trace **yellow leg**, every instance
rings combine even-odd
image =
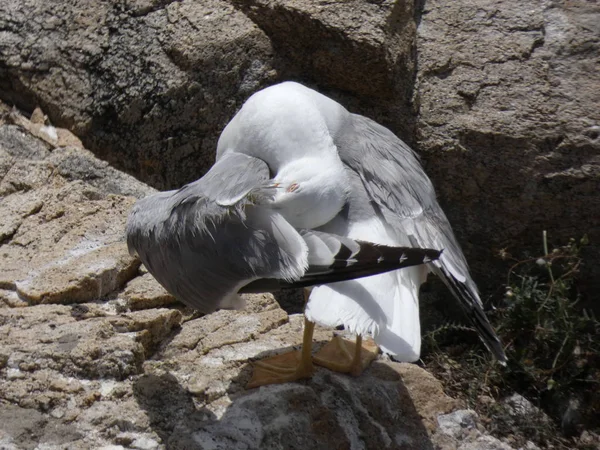
[[[310,378],[314,371],[311,354],[312,350],[312,339],[314,331],[314,324],[305,318],[304,325],[303,341],[301,350],[286,353],[255,362],[253,375],[247,386],[248,389],[270,384],[274,384],[294,381],[305,378]]]
[[[362,336],[358,335],[355,343],[343,339],[339,336],[336,336],[321,349],[313,358],[315,364],[325,367],[337,372],[348,373],[354,376],[360,375],[371,363],[377,356],[379,349],[371,338],[363,342]]]

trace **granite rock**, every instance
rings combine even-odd
[[[463,246],[483,292],[496,292],[495,278],[507,269],[497,254],[502,248],[517,256],[525,250],[540,251],[542,230],[548,230],[551,245],[588,234],[591,244],[582,251],[590,264],[585,265],[581,291],[592,296],[598,289],[600,210],[600,119],[598,109],[600,10],[594,2],[576,1],[435,0],[426,2],[366,1],[321,2],[266,0],[235,0],[185,1],[131,0],[90,7],[89,0],[68,1],[10,0],[0,3],[0,98],[31,113],[39,104],[53,125],[71,130],[94,154],[159,189],[178,187],[201,176],[213,162],[217,136],[244,101],[257,90],[287,78],[303,82],[339,100],[354,112],[365,114],[390,127],[418,151],[436,187],[443,206]],[[90,173],[88,157],[72,155],[61,167]],[[41,115],[33,130],[43,137],[49,122]]]

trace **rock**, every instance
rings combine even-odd
[[[414,40],[416,29],[415,16],[417,12],[412,2],[400,2],[386,1],[366,2],[353,0],[344,2],[319,2],[268,0],[257,0],[247,1],[233,0],[234,4],[264,31],[271,41],[277,58],[281,79],[300,79],[341,101],[348,107],[392,126],[402,136],[410,141],[414,132],[414,111],[411,99],[414,89],[415,65]]]
[[[198,178],[212,164],[217,136],[242,103],[256,90],[284,79],[300,80],[340,100],[354,111],[378,119],[418,149],[438,191],[442,203],[484,291],[495,291],[499,250],[505,248],[517,255],[526,247],[539,251],[542,230],[547,229],[552,244],[588,233],[591,245],[587,247],[583,289],[592,295],[600,278],[592,274],[600,261],[600,203],[595,195],[600,182],[600,117],[598,113],[598,56],[600,11],[590,2],[528,2],[491,0],[484,5],[471,0],[418,3],[383,1],[314,2],[269,0],[227,0],[164,2],[140,0],[90,10],[86,2],[60,2],[50,5],[40,0],[11,1],[0,4],[0,97],[30,112],[40,105],[44,112],[28,127],[33,133],[51,125],[70,129],[98,156],[160,189],[176,187]],[[90,158],[79,156],[62,164],[85,172]]]
[[[597,446],[600,441],[600,436],[596,433],[587,430],[581,433],[580,440],[581,444],[589,446],[591,449],[595,445]]]
[[[162,287],[150,274],[147,273],[131,280],[126,286],[122,294],[123,299],[126,303],[128,309],[135,310],[165,306],[176,304],[177,300]]]
[[[418,366],[410,364],[402,364],[402,379],[412,399],[419,411],[425,426],[428,431],[433,432],[441,427],[439,415],[442,412],[449,411],[463,405],[459,401],[440,394],[440,383],[436,378],[419,368]]]
[[[481,427],[477,413],[471,410],[458,410],[451,413],[438,416],[439,429],[434,437],[435,443],[443,448],[455,448],[458,450],[514,450],[514,448],[492,436],[483,434],[480,430]]]
[[[142,198],[155,191],[134,178],[119,171],[110,166],[107,162],[99,160],[90,151],[80,148],[70,146],[55,149],[47,160],[56,167],[57,172],[67,180],[81,180],[106,194],[111,194],[128,196],[132,196],[138,198]]]
[[[250,371],[246,359],[282,351],[301,342],[301,316],[293,316],[281,326],[274,313],[286,315],[274,305],[261,314],[270,313],[270,318],[251,320],[256,313],[251,310],[271,301],[265,295],[248,298],[251,312],[229,312],[232,325],[245,324],[247,334],[236,339],[224,334],[219,342],[212,329],[190,321],[183,324],[180,334],[190,330],[204,330],[195,346],[182,346],[181,341],[165,340],[177,322],[178,311],[151,310],[119,315],[106,313],[101,305],[92,304],[75,316],[65,305],[43,305],[17,309],[17,314],[0,315],[0,334],[10,337],[5,344],[11,355],[4,370],[7,376],[0,384],[0,398],[14,405],[7,413],[14,417],[16,410],[39,422],[36,433],[26,437],[33,442],[63,444],[86,448],[104,445],[122,445],[132,448],[203,448],[206,441],[228,448],[277,448],[283,435],[289,436],[290,448],[298,448],[308,442],[319,442],[317,448],[330,448],[335,442],[367,448],[430,448],[427,423],[434,424],[437,414],[450,411],[457,403],[444,395],[439,382],[417,366],[379,361],[362,377],[356,379],[319,368],[313,380],[245,391],[244,387]],[[150,333],[156,342],[162,341],[162,349],[140,366],[127,355],[138,354],[141,360],[150,357],[140,343],[148,340],[143,333]],[[0,426],[17,445],[28,445],[20,430],[27,426],[22,420],[18,426],[4,420]],[[48,440],[50,424],[55,429],[67,427],[68,422],[77,424],[59,440]],[[319,330],[315,337],[321,341],[331,336],[329,331]],[[196,320],[210,321],[211,315]],[[32,408],[38,415],[25,413]]]
[[[48,420],[41,413],[34,409],[25,409],[16,407],[12,405],[3,403],[0,409],[0,425],[5,433],[10,430],[12,434],[11,438],[4,437],[4,441],[8,443],[17,440],[23,445],[30,447],[34,447],[38,439],[41,437],[40,432]]]
[[[554,429],[554,423],[547,414],[524,397],[516,393],[498,402],[496,425],[500,425],[504,429],[514,429],[514,427],[519,426],[528,432],[530,436],[537,436],[540,429]]]
[[[50,143],[31,132],[33,123],[15,111],[11,111],[10,118],[18,126],[0,126],[0,165],[2,169],[0,173],[4,178],[12,167],[11,161],[16,157],[21,166],[28,165],[27,169],[34,167],[41,171],[43,167],[49,166],[68,181],[83,181],[106,194],[133,196],[139,198],[144,197],[156,191],[143,183],[113,168],[106,162],[98,159],[89,151],[81,147],[81,143],[74,145],[69,144],[61,146],[61,142]],[[11,180],[27,177],[33,181],[37,178],[35,174],[30,174],[30,170],[21,170],[18,177],[13,176],[7,180],[3,180],[0,190],[2,194],[15,191],[15,187],[11,187]],[[43,160],[51,164],[41,164],[40,168],[31,164],[31,160],[38,161]],[[69,131],[58,128],[56,132],[60,135]]]
[[[105,304],[83,304],[74,306],[58,305],[43,305],[15,309],[9,308],[0,309],[0,333],[6,336],[3,340],[3,346],[10,353],[4,365],[14,379],[27,379],[23,372],[37,373],[41,370],[53,370],[69,376],[88,378],[111,378],[122,379],[130,375],[140,373],[143,361],[150,355],[157,344],[165,338],[179,322],[181,315],[177,310],[156,310],[117,315]],[[15,390],[15,384],[11,383],[4,389]]]
[[[506,444],[491,436],[479,436],[475,441],[462,444],[458,448],[458,450],[514,450],[513,447]]]
[[[531,420],[532,416],[536,416],[543,414],[541,410],[533,405],[531,402],[521,395],[515,393],[502,401],[505,406],[508,413],[517,421]],[[546,420],[550,420],[547,417]]]
[[[3,209],[8,205],[7,215],[17,217],[4,237],[10,241],[3,248],[2,256],[4,269],[0,277],[0,287],[16,290],[20,297],[34,303],[53,303],[66,300],[81,302],[100,298],[120,287],[137,271],[138,263],[126,253],[123,235],[125,213],[134,204],[130,198],[108,196],[102,199],[90,199],[88,190],[81,184],[67,184],[57,177],[53,177],[54,189],[34,191],[29,195],[17,194],[17,202],[33,197],[37,200],[23,213],[10,208],[11,203],[3,204]]]
[[[216,448],[278,448],[284,435],[287,448],[299,448],[309,442],[324,449],[336,446],[362,448],[428,448],[427,428],[422,420],[434,423],[436,415],[453,408],[457,403],[444,395],[438,382],[420,368],[407,364],[379,362],[373,365],[365,375],[356,379],[319,369],[311,381],[273,386],[247,391],[243,387],[249,378],[248,359],[281,352],[299,344],[302,337],[302,316],[290,316],[289,322],[277,328],[273,318],[266,321],[274,327],[261,325],[259,321],[247,322],[246,337],[233,338],[225,333],[220,335],[207,326],[214,314],[183,324],[181,334],[199,330],[194,340],[196,344],[183,346],[179,336],[160,351],[154,360],[145,363],[145,375],[139,378],[134,391],[139,402],[148,413],[158,432],[170,448],[202,448],[209,442]],[[321,342],[329,338],[330,332],[318,330],[314,339]],[[238,319],[225,322],[237,327],[242,313],[234,312]]]
[[[491,270],[497,251],[504,248],[516,255],[529,245],[539,254],[543,229],[548,231],[550,243],[565,242],[572,237],[578,239],[587,233],[595,243],[585,253],[594,267],[600,259],[600,201],[595,194],[600,186],[600,135],[596,130],[599,124],[600,73],[590,68],[600,65],[600,9],[586,2],[561,3],[551,2],[488,1],[485,5],[473,0],[450,1],[436,0],[425,3],[417,35],[419,113],[417,123],[418,148],[422,151],[427,171],[433,179],[445,211],[468,255],[477,280],[494,286],[497,274]],[[584,275],[591,295],[598,277],[590,274]]]
[[[184,182],[194,180],[213,161],[217,135],[244,100],[256,90],[266,85],[274,76],[272,47],[268,38],[249,18],[231,4],[223,0],[171,2],[130,1],[114,7],[108,4],[92,8],[84,1],[49,4],[36,0],[10,1],[0,3],[0,47],[1,51],[0,90],[3,100],[29,111],[40,105],[54,125],[70,129],[92,150],[121,169],[135,173],[145,181],[161,188],[178,186]]]
[[[32,303],[84,302],[99,299],[118,289],[136,275],[139,262],[127,254],[123,233],[127,213],[135,199],[116,194],[142,194],[150,191],[140,183],[124,174],[113,176],[117,171],[96,160],[90,153],[82,149],[75,149],[52,152],[42,145],[40,141],[13,125],[2,125],[0,129],[0,145],[4,152],[0,156],[7,168],[0,184],[0,192],[4,197],[0,210],[3,218],[0,227],[1,258],[3,269],[0,273],[0,288],[16,292],[18,299]],[[68,165],[73,157],[79,161],[93,161],[89,167],[80,164]],[[4,296],[14,307],[17,299]]]
[[[123,327],[129,332],[138,332],[137,340],[143,345],[146,352],[150,354],[154,348],[164,341],[171,333],[174,327],[180,324],[182,317],[181,313],[177,310],[159,309],[154,309],[146,311],[138,311],[121,315],[125,319],[118,327]],[[112,324],[114,328],[116,324],[113,320]]]
[[[220,131],[241,105],[253,92],[284,77],[306,79],[335,91],[349,100],[356,98],[377,117],[396,124],[407,137],[411,134],[413,119],[411,101],[415,69],[414,38],[416,25],[412,3],[353,1],[333,4],[304,2],[213,0],[200,3],[189,1],[167,3],[144,1],[130,1],[116,8],[102,7],[91,11],[85,2],[60,2],[52,7],[38,0],[30,0],[26,3],[11,1],[0,6],[0,44],[3,65],[0,71],[1,99],[31,112],[39,104],[54,125],[70,129],[96,154],[158,188],[177,187],[198,177],[213,162],[215,144]]]
[[[459,410],[449,414],[442,415],[437,418],[440,432],[456,438],[460,438],[472,431],[477,431],[477,421],[478,417],[476,412],[471,410]]]
[[[9,126],[3,123],[0,127],[0,147],[4,170],[2,174],[3,178],[12,166],[13,158],[20,160],[42,160],[48,156],[50,146],[42,140],[33,137],[26,128],[17,126]],[[24,118],[22,118],[24,123],[29,122]]]
[[[81,141],[72,133],[68,130],[61,128],[56,128],[48,123],[48,118],[39,107],[36,107],[31,116],[29,121],[15,110],[11,111],[7,115],[8,121],[25,129],[34,136],[38,138],[53,147],[62,147],[71,145],[83,148]]]

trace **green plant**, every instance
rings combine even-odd
[[[564,391],[581,382],[600,382],[596,358],[600,353],[600,343],[597,338],[600,334],[600,324],[593,314],[578,305],[580,300],[574,285],[581,264],[580,247],[587,244],[586,236],[578,242],[573,239],[565,246],[548,251],[546,232],[543,234],[544,256],[517,261],[511,268],[507,277],[505,301],[496,318],[496,328],[507,345],[512,363],[510,368],[514,375],[519,374],[527,380],[526,392],[540,394],[546,391]]]
[[[499,254],[503,259],[512,263],[507,276],[504,296],[498,308],[490,313],[490,319],[504,343],[509,361],[506,368],[500,367],[481,351],[481,347],[468,344],[457,347],[456,333],[464,335],[466,326],[444,325],[427,334],[425,342],[430,351],[425,363],[446,380],[446,386],[453,394],[461,396],[473,407],[494,418],[496,427],[505,421],[507,430],[516,426],[509,419],[503,420],[503,411],[494,400],[515,392],[524,396],[556,420],[556,425],[528,421],[519,425],[523,434],[542,445],[559,439],[557,430],[560,426],[566,434],[576,434],[584,427],[600,429],[600,422],[596,419],[600,413],[600,322],[582,303],[576,288],[576,281],[582,263],[581,248],[587,244],[587,236],[578,241],[571,239],[568,244],[549,250],[546,232],[543,232],[543,255],[514,258],[504,250]],[[568,407],[574,398],[580,403],[576,418],[566,419]],[[569,420],[577,422],[570,425]],[[446,352],[438,351],[443,347]]]

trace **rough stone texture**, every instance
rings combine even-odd
[[[161,309],[117,315],[115,309],[106,304],[79,304],[74,306],[62,305],[41,305],[34,307],[0,309],[1,332],[3,336],[3,350],[9,353],[5,364],[7,377],[2,398],[22,406],[36,406],[43,409],[47,406],[41,404],[47,397],[42,396],[40,401],[36,395],[21,399],[17,398],[22,388],[25,392],[30,379],[23,372],[35,374],[59,371],[63,376],[89,379],[104,378],[122,379],[131,375],[139,374],[146,354],[180,322],[181,315],[178,311]],[[21,387],[21,379],[25,384]]]
[[[391,126],[402,136],[410,141],[414,132],[414,112],[411,100],[413,95],[416,57],[414,50],[414,44],[416,25],[414,4],[409,1],[371,1],[354,0],[339,2],[310,2],[299,0],[255,0],[249,1],[233,0],[234,4],[259,26],[271,40],[275,54],[274,63],[280,79],[297,79],[307,83],[342,102],[346,106]]]
[[[457,450],[511,450],[512,447],[491,436],[482,434],[477,414],[471,410],[458,410],[451,413],[438,416],[439,432],[435,437],[437,441],[436,444],[442,446],[454,445]]]
[[[283,78],[295,78],[321,87],[344,99],[350,105],[359,105],[380,120],[394,124],[407,138],[412,135],[413,116],[411,102],[415,69],[413,44],[415,33],[414,10],[411,2],[367,2],[356,0],[345,2],[260,1],[214,0],[201,2],[145,1],[110,2],[92,6],[89,1],[65,2],[56,0],[52,2],[9,0],[0,6],[0,98],[30,111],[39,104],[54,124],[72,129],[96,154],[158,188],[174,187],[195,179],[212,164],[217,135],[244,101],[256,90]]]
[[[596,2],[540,0],[530,2],[497,0],[361,1],[320,2],[268,0],[225,0],[195,1],[132,0],[117,2],[9,0],[0,3],[0,98],[28,111],[40,104],[53,124],[71,129],[97,155],[159,189],[179,186],[199,177],[212,163],[217,135],[246,98],[260,88],[287,78],[302,81],[391,127],[420,152],[483,290],[497,292],[496,276],[507,269],[496,254],[502,247],[518,255],[526,248],[541,251],[541,231],[547,228],[552,244],[588,233],[592,243],[587,249],[583,288],[592,296],[597,290],[600,232],[600,165],[599,62],[600,10]],[[42,120],[37,131],[44,134]]]
[[[256,443],[275,443],[283,429],[299,439],[297,444],[317,446],[316,435],[332,435],[349,448],[374,448],[391,440],[390,448],[504,448],[476,426],[465,434],[442,431],[436,413],[451,412],[432,380],[410,365],[396,381],[400,365],[377,365],[366,376],[367,383],[384,384],[383,393],[390,396],[406,391],[411,398],[388,414],[386,398],[365,399],[366,383],[319,371],[313,381],[247,393],[240,388],[249,375],[246,359],[299,343],[299,318],[289,318],[267,297],[254,297],[249,313],[221,312],[207,319],[190,316],[126,254],[121,232],[130,204],[153,190],[97,159],[80,145],[158,188],[178,186],[201,175],[211,163],[218,134],[243,101],[257,89],[287,78],[303,81],[391,127],[419,151],[474,270],[476,279],[485,290],[497,290],[496,251],[505,247],[515,254],[526,246],[540,251],[541,230],[548,229],[551,243],[588,233],[592,244],[585,251],[582,293],[597,299],[600,228],[599,10],[596,2],[491,0],[372,1],[317,2],[265,0],[172,1],[168,0],[76,1],[7,0],[0,2],[0,98],[32,114],[30,121],[0,103],[0,383],[0,447],[33,449],[40,441],[47,446],[82,448],[110,445],[133,448],[181,447],[256,448]],[[264,426],[271,419],[255,410],[272,407],[298,419]],[[339,399],[340,411],[353,404],[353,415],[318,413],[331,407],[331,395]],[[403,421],[415,424],[414,434],[405,439]],[[313,434],[294,434],[299,422]],[[414,421],[413,408],[423,421]]]
[[[178,302],[171,294],[169,294],[150,274],[146,273],[131,280],[126,286],[121,296],[126,301],[126,309],[135,310],[172,305]]]
[[[79,147],[53,148],[44,137],[37,137],[25,118],[18,118],[17,125],[0,124],[0,167],[7,168],[2,172],[0,218],[14,224],[0,244],[2,283],[0,290],[0,449],[126,449],[307,449],[435,449],[480,448],[511,449],[486,434],[475,416],[469,423],[478,433],[458,433],[449,418],[463,405],[444,394],[440,382],[417,365],[393,363],[382,357],[360,377],[354,378],[318,368],[312,380],[247,390],[252,360],[294,349],[301,343],[303,317],[284,312],[271,295],[248,295],[245,311],[222,311],[199,317],[188,313],[127,255],[121,236],[128,208],[135,199],[118,192],[144,192],[144,187],[126,175],[111,176],[113,170]],[[318,328],[313,339],[316,349],[331,338],[332,331]],[[486,447],[475,447],[481,442],[492,443]],[[114,184],[102,181],[107,176]]]
[[[239,106],[249,95],[272,79],[272,54],[270,41],[257,26],[229,3],[221,0],[176,2],[153,0],[97,3],[89,0],[67,1],[9,0],[0,4],[0,97],[30,112],[39,104],[55,125],[71,129],[88,147],[118,167],[134,173],[157,187],[172,187],[197,178],[212,162],[218,134]]]
[[[127,213],[136,199],[110,193],[119,190],[119,180],[128,194],[132,185],[140,193],[149,191],[138,182],[124,175],[112,178],[106,164],[95,160],[96,166],[92,178],[86,164],[77,165],[80,170],[68,171],[74,158],[82,162],[94,160],[90,153],[77,148],[66,148],[52,152],[40,145],[38,140],[16,126],[3,124],[0,128],[0,158],[5,169],[0,185],[0,194],[3,198],[0,232],[2,270],[0,274],[0,289],[17,292],[19,298],[33,303],[84,302],[104,297],[122,286],[136,274],[139,262],[127,254],[123,233]],[[98,188],[82,180],[90,178]],[[111,179],[110,183],[102,183],[107,179]]]
[[[550,242],[563,242],[570,237],[579,238],[587,232],[593,245],[587,249],[589,265],[585,278],[590,285],[599,279],[590,272],[600,259],[600,111],[600,72],[596,69],[600,64],[600,8],[596,2],[464,0],[456,1],[432,0],[424,3],[417,37],[419,114],[417,128],[418,145],[427,163],[427,170],[434,180],[449,219],[471,257],[482,264],[472,264],[478,280],[495,276],[489,269],[498,250],[505,247],[516,254],[529,245],[541,254],[542,230],[548,230]],[[598,287],[589,286],[591,296]]]
[[[243,387],[250,377],[249,355],[256,358],[286,351],[300,343],[302,336],[302,317],[298,315],[287,317],[269,297],[251,301],[249,313],[225,311],[184,323],[181,332],[144,365],[145,373],[134,387],[134,394],[149,416],[155,430],[171,448],[209,448],[209,443],[217,448],[280,448],[285,441],[285,448],[302,448],[310,443],[317,448],[431,448],[428,426],[441,411],[453,409],[457,403],[443,394],[439,382],[418,367],[402,364],[381,362],[376,364],[362,377],[355,379],[318,369],[313,380],[246,391]],[[332,333],[320,329],[314,338],[319,342],[327,340]]]

